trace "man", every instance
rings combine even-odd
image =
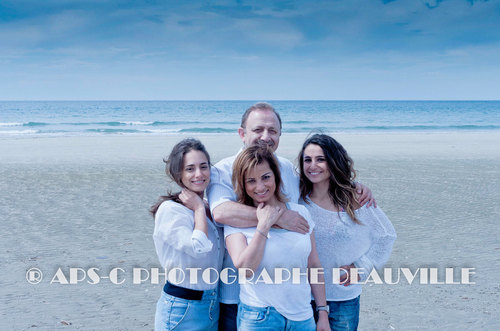
[[[239,152],[237,154],[219,161],[211,170],[211,182],[207,189],[207,194],[211,211],[216,222],[237,227],[252,227],[257,225],[256,208],[238,203],[231,181],[233,163]],[[237,131],[243,143],[243,148],[250,146],[259,141],[267,143],[275,153],[278,147],[282,129],[282,122],[280,116],[269,103],[257,103],[246,110],[242,117],[241,126]],[[220,288],[220,311],[219,330],[236,330],[237,305],[239,301],[239,286],[236,282],[232,284],[226,284],[222,282]],[[280,167],[283,186],[282,190],[287,199],[292,202],[297,203],[300,195],[299,188],[299,179],[292,163],[287,159],[277,156]],[[286,210],[276,224],[285,229],[306,234],[309,230],[308,222],[295,211]],[[361,204],[368,202],[372,203],[371,191],[363,185],[358,185],[358,192]],[[226,249],[223,268],[235,268]]]

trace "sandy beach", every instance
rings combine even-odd
[[[155,306],[163,284],[153,284],[151,279],[135,285],[133,270],[160,268],[152,240],[153,220],[147,210],[167,188],[162,159],[182,136],[92,136],[73,137],[0,138],[0,269],[0,330],[48,329],[113,330],[153,330]],[[476,284],[419,284],[418,279],[410,284],[403,276],[398,284],[367,284],[361,297],[360,330],[415,330],[500,329],[499,313],[500,281],[500,249],[498,224],[500,213],[500,132],[493,131],[457,133],[334,134],[354,158],[359,180],[371,188],[379,205],[392,220],[398,236],[387,268],[399,269],[438,268],[440,280],[444,279],[444,268],[454,268],[456,281],[461,268],[475,268],[470,280]],[[238,150],[242,143],[236,134],[196,136],[205,143],[214,163]],[[278,154],[294,161],[306,135],[282,135]],[[63,284],[56,274],[61,269],[68,279],[71,267],[82,281],[73,284]],[[98,284],[82,272],[91,268],[101,276]],[[117,273],[117,284],[108,278],[113,268]],[[44,278],[35,272],[26,274],[32,268],[39,268]]]

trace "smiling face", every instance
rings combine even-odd
[[[330,173],[326,159],[323,150],[319,145],[313,144],[309,144],[304,150],[303,164],[304,174],[313,184],[316,184],[324,182],[329,182],[330,177]]]
[[[183,162],[183,166],[181,180],[182,184],[188,189],[192,191],[197,193],[202,194],[208,185],[210,180],[210,168],[209,163],[206,156],[203,152],[196,150],[192,150],[184,155]]]
[[[276,199],[275,195],[276,187],[275,176],[268,163],[265,161],[248,170],[245,176],[245,190],[249,197],[253,199],[255,207],[261,202],[266,203],[272,202]]]
[[[255,144],[259,140],[266,142],[271,148],[273,152],[278,148],[280,135],[281,133],[279,120],[274,112],[270,110],[260,109],[251,111],[246,121],[245,128],[239,128],[238,132],[243,142],[245,147],[248,147]]]

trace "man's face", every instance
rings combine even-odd
[[[245,128],[239,128],[238,132],[243,142],[245,147],[251,146],[260,140],[266,142],[271,148],[273,152],[278,148],[281,131],[278,119],[274,112],[269,110],[263,110],[259,109],[251,112],[247,119]]]

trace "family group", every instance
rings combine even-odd
[[[180,279],[170,272],[156,307],[155,330],[357,330],[360,306],[361,283],[373,269],[380,269],[389,259],[396,234],[391,222],[377,205],[369,188],[356,182],[353,161],[342,145],[329,135],[316,133],[307,138],[299,150],[296,168],[288,159],[276,155],[282,131],[282,122],[279,114],[269,103],[257,103],[244,112],[238,132],[244,146],[234,155],[224,159],[212,166],[208,152],[199,140],[190,138],[178,142],[165,160],[167,174],[182,190],[161,197],[151,209],[155,222],[153,238],[160,263],[166,269],[194,270],[199,273]],[[233,282],[209,281],[201,274],[206,270],[240,270],[239,278],[256,274],[273,275],[278,268],[301,270],[299,282],[293,277],[271,281]],[[340,267],[340,282],[334,280],[331,271]],[[325,270],[314,275],[316,281],[311,281],[311,269]]]

